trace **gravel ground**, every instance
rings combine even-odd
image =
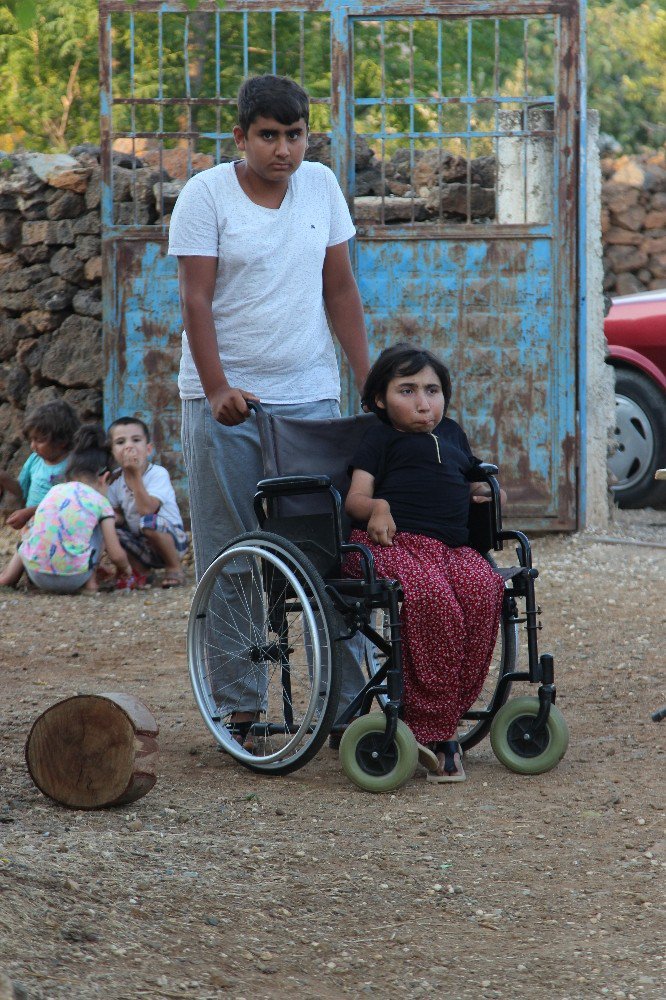
[[[350,786],[330,749],[290,777],[262,779],[217,752],[197,713],[187,677],[184,638],[191,588],[70,598],[1,591],[4,696],[0,748],[0,965],[7,977],[0,999],[167,998],[361,997],[540,998],[664,998],[666,961],[664,774],[666,723],[653,724],[649,714],[666,703],[665,652],[666,511],[623,512],[607,534],[546,537],[534,541],[542,617],[541,650],[554,653],[559,704],[572,732],[568,754],[554,771],[531,779],[512,774],[496,762],[487,739],[469,754],[465,785],[430,786],[421,773],[395,794],[373,797]],[[132,693],[149,706],[161,725],[159,779],[153,791],[130,807],[83,813],[58,807],[35,789],[24,766],[24,743],[33,719],[51,704],[74,693],[107,690]],[[2,534],[5,557],[15,536]]]

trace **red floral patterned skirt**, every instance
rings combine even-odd
[[[366,544],[372,551],[378,576],[400,581],[404,594],[401,616],[403,646],[404,718],[419,742],[424,743],[455,738],[458,722],[478,697],[488,672],[498,632],[504,586],[503,580],[480,554],[467,546],[452,548],[437,540],[423,535],[399,532],[395,535],[392,546],[384,547],[371,542],[366,532],[353,530],[350,541]],[[360,555],[352,553],[345,559],[344,572],[355,579],[362,576]]]

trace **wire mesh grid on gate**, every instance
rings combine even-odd
[[[108,200],[106,224],[110,226],[166,225],[183,181],[197,171],[236,157],[232,131],[236,120],[236,94],[241,83],[248,75],[268,72],[293,77],[307,89],[311,100],[311,127],[316,150],[327,139],[331,124],[331,73],[330,12],[284,10],[233,10],[229,3],[223,11],[209,8],[191,12],[177,4],[165,4],[142,11],[110,2],[101,2],[102,132],[110,158],[108,183],[114,198]],[[137,170],[137,159],[155,169],[154,179],[148,186],[141,170]],[[121,166],[111,155],[112,150],[128,157]]]
[[[386,5],[391,16],[349,16],[347,29],[332,30],[338,3],[327,10],[270,9],[253,11],[203,4],[194,12],[182,4],[145,5],[147,9],[101,0],[102,135],[107,148],[109,196],[103,201],[106,226],[166,226],[181,184],[196,171],[236,157],[233,140],[238,86],[247,75],[268,72],[292,76],[308,90],[312,101],[310,157],[334,166],[355,200],[355,214],[360,226],[434,224],[549,224],[558,179],[555,145],[560,43],[559,19],[556,15],[435,18],[406,16],[397,5]],[[150,177],[138,169],[137,156],[154,170]],[[112,150],[128,158],[114,163]]]
[[[553,141],[557,86],[558,21],[546,15],[539,18],[391,19],[353,19],[354,129],[376,149],[379,159],[374,179],[357,170],[356,195],[373,194],[375,199],[356,198],[356,219],[362,223],[486,223],[519,224],[551,221],[554,177]]]

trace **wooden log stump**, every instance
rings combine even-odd
[[[126,804],[135,801],[150,791],[156,782],[157,744],[158,725],[147,707],[132,696],[119,693],[105,693],[98,695],[78,695],[56,703],[38,717],[31,728],[25,750],[28,769],[34,783],[43,793],[60,804],[73,808],[90,809]]]

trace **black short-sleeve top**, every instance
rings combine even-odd
[[[432,433],[399,431],[390,425],[378,422],[367,431],[352,459],[349,470],[360,469],[375,477],[374,497],[387,500],[398,531],[416,533],[435,538],[452,547],[464,546],[468,540],[467,526],[470,500],[470,482],[480,479],[477,468],[480,460],[473,456],[466,436],[459,424],[445,416]],[[355,523],[354,527],[365,530],[366,524]]]

